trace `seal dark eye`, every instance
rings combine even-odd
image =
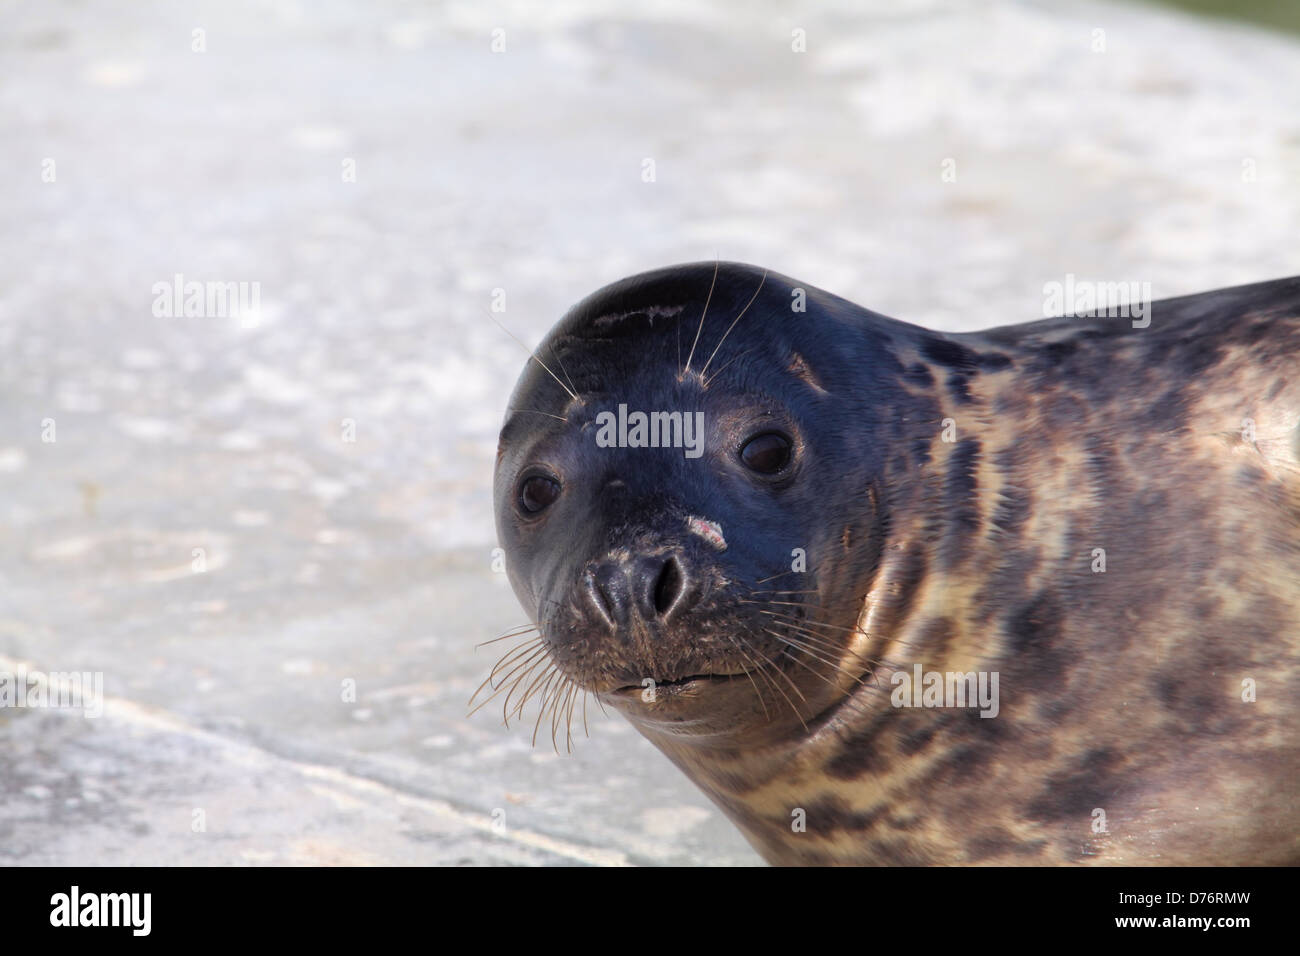
[[[786,436],[773,432],[767,432],[750,438],[740,450],[740,456],[746,467],[758,473],[770,475],[777,473],[784,469],[790,460],[792,452],[791,442]]]
[[[544,475],[533,475],[524,480],[520,488],[519,497],[519,505],[522,511],[530,515],[538,514],[556,500],[560,494],[561,486],[557,480]]]

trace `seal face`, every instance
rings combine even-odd
[[[1152,303],[1148,326],[1102,318],[1056,319],[965,335],[940,334],[881,316],[807,285],[742,264],[706,263],[657,270],[610,285],[574,306],[543,342],[517,384],[500,438],[493,497],[511,584],[541,637],[503,665],[502,680],[552,700],[553,728],[584,691],[619,710],[714,800],[771,863],[1262,863],[1300,860],[1296,726],[1300,685],[1300,279]]]

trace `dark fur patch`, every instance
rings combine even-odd
[[[865,726],[854,731],[842,741],[839,753],[827,763],[825,770],[828,775],[835,779],[850,780],[866,775],[882,775],[890,765],[890,760],[881,750],[883,743],[881,737],[884,721],[899,717],[901,711],[892,708],[876,715]]]
[[[1047,823],[1077,817],[1082,827],[1094,808],[1113,805],[1125,785],[1121,762],[1110,748],[1098,748],[1085,754],[1075,769],[1051,776],[1041,791],[1026,808],[1026,815],[1032,819]]]
[[[948,645],[955,635],[955,625],[952,619],[948,617],[930,618],[920,626],[917,639],[912,649],[927,662],[937,667],[944,661]]]
[[[717,782],[730,793],[739,796],[749,793],[758,787],[761,782],[742,772],[733,772],[720,768],[716,773]]]
[[[1001,353],[993,352],[986,352],[977,354],[977,359],[981,368],[990,371],[996,371],[1011,367],[1013,363],[1009,356]]]
[[[869,857],[873,864],[895,866],[924,866],[933,862],[930,856],[908,842],[898,841],[877,840],[869,844]]]
[[[947,748],[927,772],[920,786],[926,788],[961,788],[977,777],[995,761],[1000,748],[1004,747],[1013,734],[1005,721],[980,717],[977,709],[934,711],[937,716],[931,723],[937,737]]]
[[[814,833],[825,836],[832,836],[836,833],[845,831],[859,833],[872,829],[884,814],[886,808],[882,805],[865,812],[854,811],[841,798],[831,797],[806,805],[806,820],[809,833]]]
[[[952,746],[938,762],[930,769],[924,780],[924,787],[961,787],[983,771],[993,761],[994,749],[991,745],[974,745]]]
[[[937,723],[931,722],[921,726],[917,729],[910,733],[902,735],[898,738],[897,749],[904,756],[913,756],[925,750],[933,740],[940,727]]]
[[[1075,708],[1075,702],[1067,697],[1058,697],[1056,698],[1044,698],[1038,702],[1036,713],[1039,719],[1046,724],[1055,726],[1061,723]]]
[[[1077,353],[1079,346],[1077,341],[1069,339],[1059,341],[1049,342],[1043,346],[1040,353],[1043,359],[1043,364],[1052,367],[1058,366]]]
[[[934,383],[934,378],[929,367],[923,363],[914,363],[908,369],[905,375],[905,380],[907,383],[924,387],[931,387]]]
[[[927,337],[922,340],[920,347],[921,354],[934,363],[953,369],[974,370],[977,366],[976,356],[973,351],[951,340]]]
[[[1006,668],[1014,679],[1014,683],[1029,689],[1051,686],[1054,693],[1060,693],[1059,682],[1069,667],[1069,656],[1064,645],[1064,613],[1057,594],[1044,588],[1033,599],[1018,605],[1005,624],[1009,645]]]
[[[965,372],[974,372],[978,369],[994,371],[1012,366],[1012,360],[1008,355],[998,352],[989,352],[979,353],[955,341],[933,337],[927,337],[922,340],[920,347],[921,354],[930,361],[948,368]]]
[[[955,402],[962,405],[974,403],[969,388],[969,378],[965,375],[954,373],[947,380],[946,385],[949,393]]]
[[[909,815],[907,816],[897,816],[891,817],[886,821],[888,826],[892,829],[904,832],[914,830],[924,822],[924,817],[919,815]]]
[[[931,458],[930,445],[932,440],[928,437],[917,436],[910,441],[911,461],[917,469],[928,464]],[[904,468],[908,465],[907,459],[899,457]]]
[[[1028,857],[1040,854],[1045,846],[1045,841],[1036,841],[1028,842],[1019,840],[1003,828],[995,826],[979,831],[966,842],[966,856],[968,862],[979,862],[986,859],[1011,854]]]
[[[1185,428],[1187,423],[1187,412],[1188,396],[1185,388],[1181,382],[1178,386],[1170,390],[1151,403],[1145,406],[1142,417],[1158,432],[1171,432]]]
[[[1205,337],[1199,337],[1180,344],[1171,356],[1160,356],[1164,361],[1164,365],[1174,379],[1181,382],[1192,382],[1219,363],[1223,356],[1222,346],[1217,342]]]

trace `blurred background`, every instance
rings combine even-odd
[[[924,0],[725,3],[712,0],[505,2],[3,2],[0,12],[0,670],[103,672],[104,714],[35,707],[0,707],[0,862],[8,864],[755,864],[759,859],[704,797],[619,718],[588,707],[589,733],[567,754],[489,709],[467,717],[467,702],[504,645],[475,646],[526,620],[494,561],[490,485],[497,426],[526,355],[486,314],[504,292],[503,323],[530,346],[580,297],[631,272],[716,256],[762,264],[901,319],[954,331],[1041,318],[1044,284],[1066,277],[1150,282],[1156,298],[1300,273],[1300,9],[1294,3],[1138,3]],[[167,290],[190,283],[234,284],[248,295],[247,309],[187,308]]]

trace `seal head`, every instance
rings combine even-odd
[[[908,422],[932,432],[935,409],[902,387],[907,373],[890,355],[891,321],[877,315],[866,329],[858,307],[748,266],[710,263],[659,270],[609,286],[575,306],[542,343],[515,390],[501,438],[495,485],[497,524],[514,590],[537,624],[562,675],[596,693],[640,725],[742,745],[775,736],[800,733],[870,670],[867,659],[853,657],[856,636],[817,628],[817,621],[855,620],[878,560],[882,538],[880,490],[889,467],[888,450],[908,441]],[[818,503],[849,502],[830,516]]]

